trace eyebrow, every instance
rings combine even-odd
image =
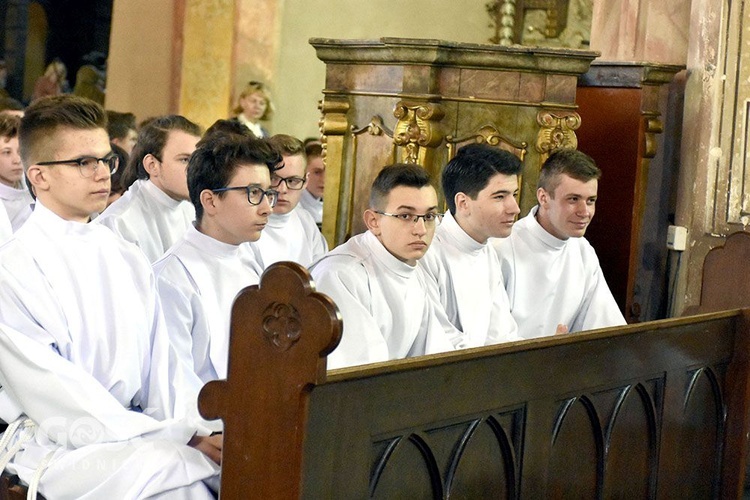
[[[401,209],[416,211],[416,208],[412,206],[402,205],[398,207],[397,206],[396,210],[403,210]],[[436,210],[438,208],[437,205],[429,207],[426,211],[428,212],[432,210]]]
[[[510,190],[499,190],[492,193],[491,196],[494,196],[500,194],[512,194],[519,191],[517,189],[512,191]]]

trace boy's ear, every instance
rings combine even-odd
[[[37,166],[32,165],[26,172],[26,176],[36,192],[49,190],[49,171],[41,168]]]
[[[200,194],[200,201],[204,211],[204,213],[211,215],[215,214],[217,210],[216,203],[217,194],[212,191],[208,189],[204,189]]]
[[[464,215],[470,215],[470,207],[468,201],[468,196],[462,192],[458,192],[454,197],[454,201],[456,209],[456,214],[461,213]]]
[[[142,164],[144,168],[149,175],[149,177],[158,177],[159,171],[159,162],[155,156],[149,153],[142,159]]]
[[[379,215],[375,211],[371,209],[366,209],[363,216],[364,221],[367,227],[374,235],[379,236],[382,232],[379,224],[380,220]]]

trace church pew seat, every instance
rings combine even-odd
[[[233,310],[228,380],[207,383],[198,401],[206,418],[224,418],[225,428],[221,498],[569,498],[738,498],[742,490],[747,452],[750,333],[750,310],[737,310],[619,327],[325,372],[325,356],[337,343],[342,328],[331,301],[315,292],[305,269],[290,263],[278,263],[267,270],[260,284],[239,294]]]

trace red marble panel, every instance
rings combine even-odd
[[[545,82],[545,75],[536,73],[520,73],[520,84],[519,99],[525,102],[539,102],[544,100]]]
[[[577,83],[577,77],[572,75],[546,75],[546,89],[544,101],[553,103],[566,104],[575,104]]]

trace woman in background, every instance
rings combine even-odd
[[[237,121],[244,124],[258,138],[267,138],[271,134],[258,122],[270,120],[273,112],[273,107],[269,92],[263,83],[255,81],[250,81],[240,94],[237,105],[233,110]]]

